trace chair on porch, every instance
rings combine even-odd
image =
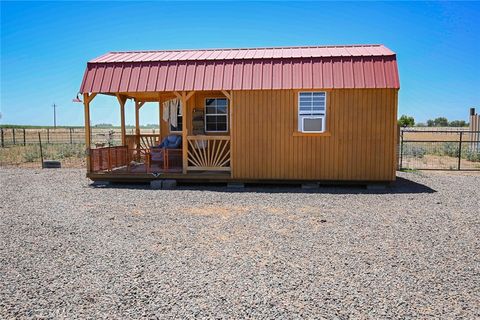
[[[170,162],[173,162],[174,166],[177,165],[176,162],[178,162],[176,158],[181,157],[182,153],[182,136],[178,135],[171,134],[164,138],[162,142],[157,146],[151,146],[146,156],[147,163],[148,167],[148,171],[151,171],[152,164],[158,164],[162,170],[170,170]]]

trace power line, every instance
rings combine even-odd
[[[53,107],[53,113],[54,125],[54,129],[56,129],[56,111],[57,105],[54,103],[52,107]]]

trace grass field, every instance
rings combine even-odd
[[[59,128],[55,129],[51,128],[1,128],[2,134],[2,145],[5,146],[17,145],[38,144],[41,138],[42,143],[55,143],[66,144],[85,143],[85,132],[83,127],[77,128],[71,128]],[[92,143],[107,143],[110,138],[110,133],[112,141],[118,143],[121,139],[121,133],[120,128],[92,128]],[[141,134],[154,134],[159,132],[158,129],[141,128]],[[134,134],[135,132],[133,128],[126,128],[126,134]]]
[[[48,145],[44,145],[42,149],[44,159],[53,160],[60,160],[63,167],[74,168],[85,168],[86,164],[85,159],[85,144],[50,144]],[[0,166],[9,166],[32,167],[41,167],[41,154],[39,145],[30,144],[32,145],[20,146],[12,146],[4,148],[0,148]]]
[[[404,131],[403,136],[404,140],[415,141],[423,140],[432,141],[460,141],[460,132],[428,132],[414,131],[416,132],[408,131]],[[465,141],[473,140],[474,139],[473,135],[466,133],[462,133],[462,140]]]

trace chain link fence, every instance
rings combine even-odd
[[[480,131],[458,130],[419,130],[405,129],[400,132],[399,151],[399,168],[402,170],[408,169],[415,170],[465,170],[480,171]]]

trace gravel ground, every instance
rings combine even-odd
[[[143,316],[150,318],[357,318],[480,318],[480,175],[447,173],[401,173],[396,185],[384,191],[369,191],[358,188],[322,188],[312,191],[288,188],[264,189],[247,189],[243,192],[231,192],[224,188],[183,187],[176,190],[152,190],[139,186],[91,187],[82,170],[70,169],[51,170],[0,168],[0,318],[138,318]]]

